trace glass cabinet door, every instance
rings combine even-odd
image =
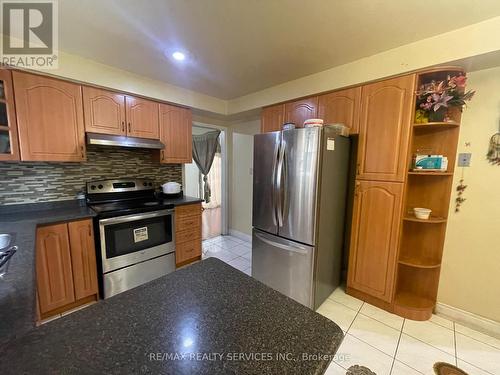
[[[17,127],[13,105],[12,84],[11,70],[0,69],[0,160],[19,160],[19,151],[18,144]]]

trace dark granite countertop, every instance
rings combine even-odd
[[[0,224],[11,222],[33,222],[38,225],[63,221],[67,221],[80,219],[97,216],[95,212],[86,206],[80,206],[77,200],[56,202],[27,204],[2,206],[0,209]]]
[[[9,271],[0,281],[0,309],[1,313],[0,326],[0,347],[13,338],[21,336],[30,330],[34,328],[35,316],[35,247],[36,227],[40,225],[89,218],[97,215],[94,211],[76,200],[50,202],[0,206],[0,233],[8,233],[13,235],[11,246],[17,245],[19,249],[10,261]],[[169,204],[180,205],[197,203],[203,201],[198,198],[186,196],[180,198],[170,199],[165,199]]]
[[[37,225],[75,220],[96,216],[95,212],[85,206],[80,206],[77,200],[56,202],[0,206],[0,233],[8,233],[14,236],[10,246],[17,245],[18,249],[10,261],[8,272],[0,280],[0,309],[1,313],[0,326],[0,347],[16,337],[20,337],[34,328],[35,320],[35,249],[36,229]]]
[[[10,343],[1,354],[3,359],[2,374],[34,373],[39,374],[65,373],[111,374],[323,374],[344,337],[341,329],[331,321],[215,258],[200,262],[39,327],[23,337]]]
[[[203,202],[203,199],[187,196],[182,196],[184,197],[176,198],[164,198],[164,203],[169,204],[173,204],[176,206],[192,204],[199,203]]]

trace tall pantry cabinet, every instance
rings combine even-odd
[[[381,305],[392,303],[395,278],[404,185],[407,166],[407,159],[415,76],[409,75],[370,84],[362,87],[358,148],[352,224],[350,242],[349,267],[347,284],[348,292],[362,298],[360,292],[380,300]]]

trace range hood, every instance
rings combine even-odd
[[[124,136],[114,135],[101,134],[97,133],[87,133],[86,138],[87,140],[87,144],[92,145],[113,146],[133,148],[154,149],[160,150],[165,148],[164,144],[158,140]]]

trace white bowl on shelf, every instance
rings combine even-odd
[[[414,213],[417,219],[428,220],[432,211],[431,209],[425,208],[414,208]]]

